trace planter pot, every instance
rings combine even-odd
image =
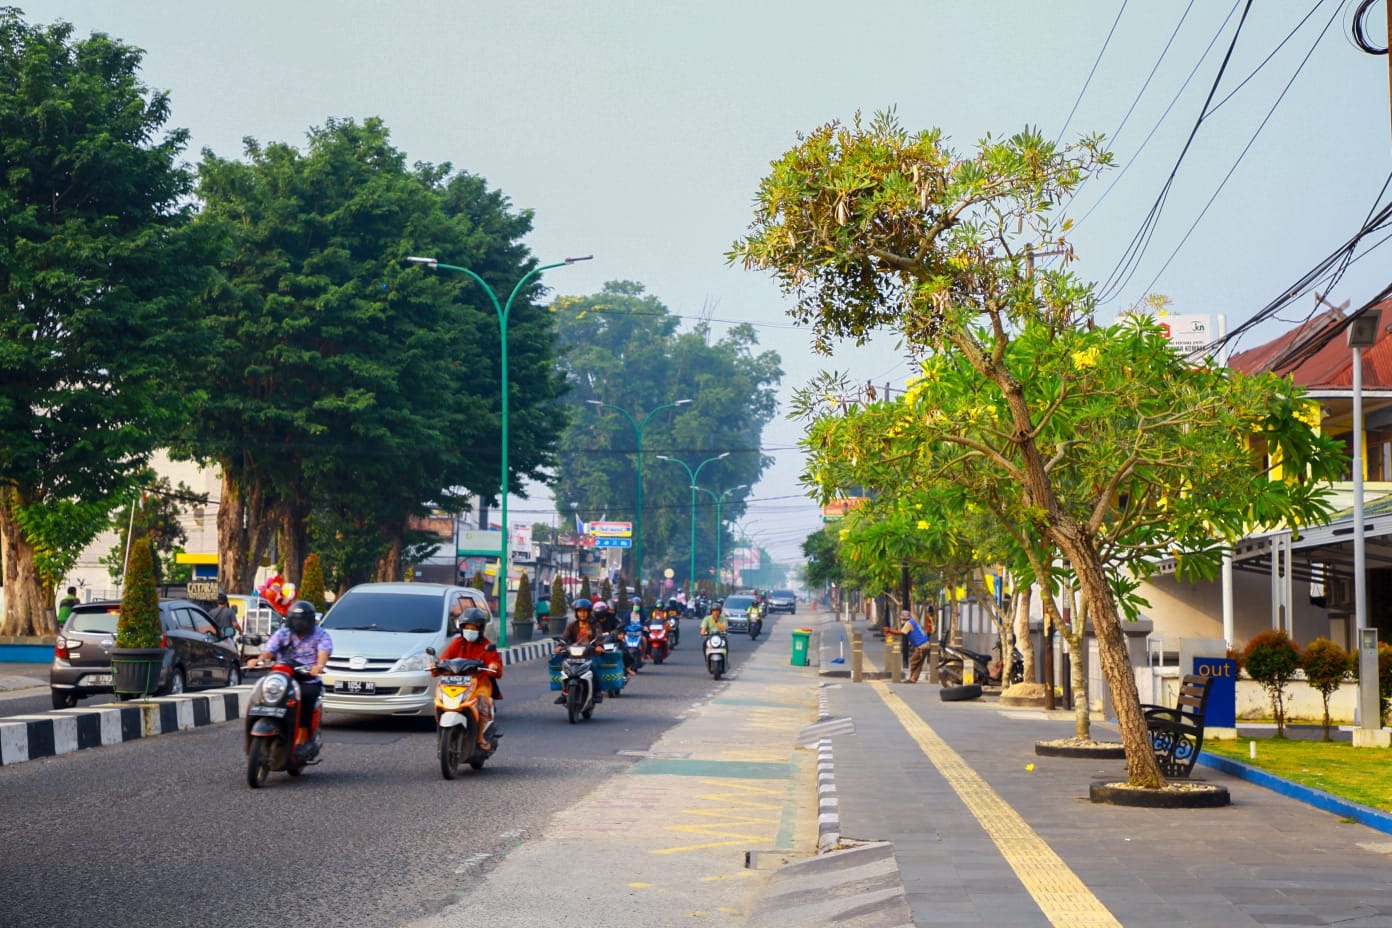
[[[532,641],[535,623],[529,621],[523,622],[514,621],[510,623],[510,643],[526,643]]]
[[[1143,808],[1174,809],[1189,809],[1222,807],[1230,804],[1230,795],[1225,787],[1190,781],[1173,781],[1170,788],[1161,790],[1139,789],[1109,781],[1096,781],[1090,785],[1089,798],[1092,802]]]
[[[1080,743],[1068,740],[1066,741],[1043,741],[1035,743],[1034,750],[1037,756],[1093,759],[1097,760],[1124,759],[1125,753],[1123,745],[1119,743],[1103,742]]]
[[[117,693],[144,697],[158,691],[165,652],[163,648],[143,649],[117,648],[112,650],[112,669],[113,689]]]

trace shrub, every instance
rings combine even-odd
[[[1386,724],[1392,705],[1392,645],[1385,643],[1379,643],[1378,650],[1378,683],[1380,703],[1382,710],[1382,722]]]
[[[624,577],[620,574],[619,581],[619,591],[617,600],[613,605],[615,613],[622,617],[631,613],[632,607],[632,603],[627,592],[627,585]]]
[[[487,581],[482,571],[476,570],[469,584],[472,588],[483,592],[487,592]]]
[[[582,580],[578,598],[588,599],[593,601],[593,593],[589,578],[585,576]]]
[[[133,541],[124,577],[125,581],[114,644],[116,648],[149,649],[161,647],[163,634],[159,616],[159,604],[154,573],[152,547],[149,535],[142,535]]]
[[[514,604],[513,621],[520,623],[527,623],[534,621],[533,610],[533,602],[530,583],[528,575],[523,571],[519,584]]]
[[[609,602],[613,597],[613,589],[610,582],[606,577],[601,584],[599,598],[604,601]]]
[[[1349,675],[1353,669],[1353,662],[1350,654],[1338,644],[1326,638],[1318,638],[1305,649],[1301,662],[1308,684],[1322,695],[1324,740],[1330,740],[1331,720],[1329,710],[1329,700],[1331,695]]]
[[[309,553],[303,563],[299,593],[300,598],[311,603],[319,613],[327,612],[328,604],[326,597],[322,568],[318,553]]]
[[[1244,666],[1249,677],[1266,689],[1271,698],[1273,711],[1277,726],[1277,737],[1284,737],[1284,713],[1285,688],[1301,665],[1300,650],[1284,630],[1268,630],[1251,639],[1244,650]]]

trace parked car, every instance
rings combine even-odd
[[[748,609],[755,600],[753,595],[737,594],[725,598],[723,609],[723,616],[731,632],[748,632]]]
[[[333,651],[324,674],[323,704],[326,710],[375,715],[434,715],[434,678],[428,670],[426,648],[442,653],[454,631],[449,610],[456,597],[464,597],[464,608],[479,608],[490,615],[485,594],[473,588],[427,583],[365,583],[351,588],[333,604],[320,623],[333,639]],[[496,638],[497,629],[490,624],[487,637]]]
[[[165,654],[160,674],[158,695],[174,695],[194,687],[235,686],[242,682],[242,672],[236,643],[220,634],[208,613],[201,606],[186,600],[163,600],[159,604]],[[113,692],[111,657],[121,606],[119,600],[77,604],[57,636],[49,680],[54,708],[75,707],[79,699],[96,694]]]
[[[797,598],[794,592],[786,589],[774,589],[767,595],[767,605],[769,613],[778,612],[784,612],[795,615]]]

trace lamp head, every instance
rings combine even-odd
[[[434,269],[438,264],[438,259],[430,257],[410,256],[405,259],[409,262],[415,263],[424,264]]]
[[[694,401],[692,399],[686,398],[674,402],[673,405],[677,406],[681,406],[690,404]]]
[[[1380,318],[1380,310],[1372,309],[1367,309],[1353,316],[1346,331],[1348,348],[1368,348],[1373,346],[1378,339]]]
[[[568,265],[572,265],[579,262],[591,260],[593,259],[593,255],[586,255],[588,256],[574,257],[568,257],[564,259],[564,263]]]

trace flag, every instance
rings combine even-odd
[[[587,534],[587,527],[585,522],[576,514],[575,516],[576,526],[576,530],[578,534]]]

